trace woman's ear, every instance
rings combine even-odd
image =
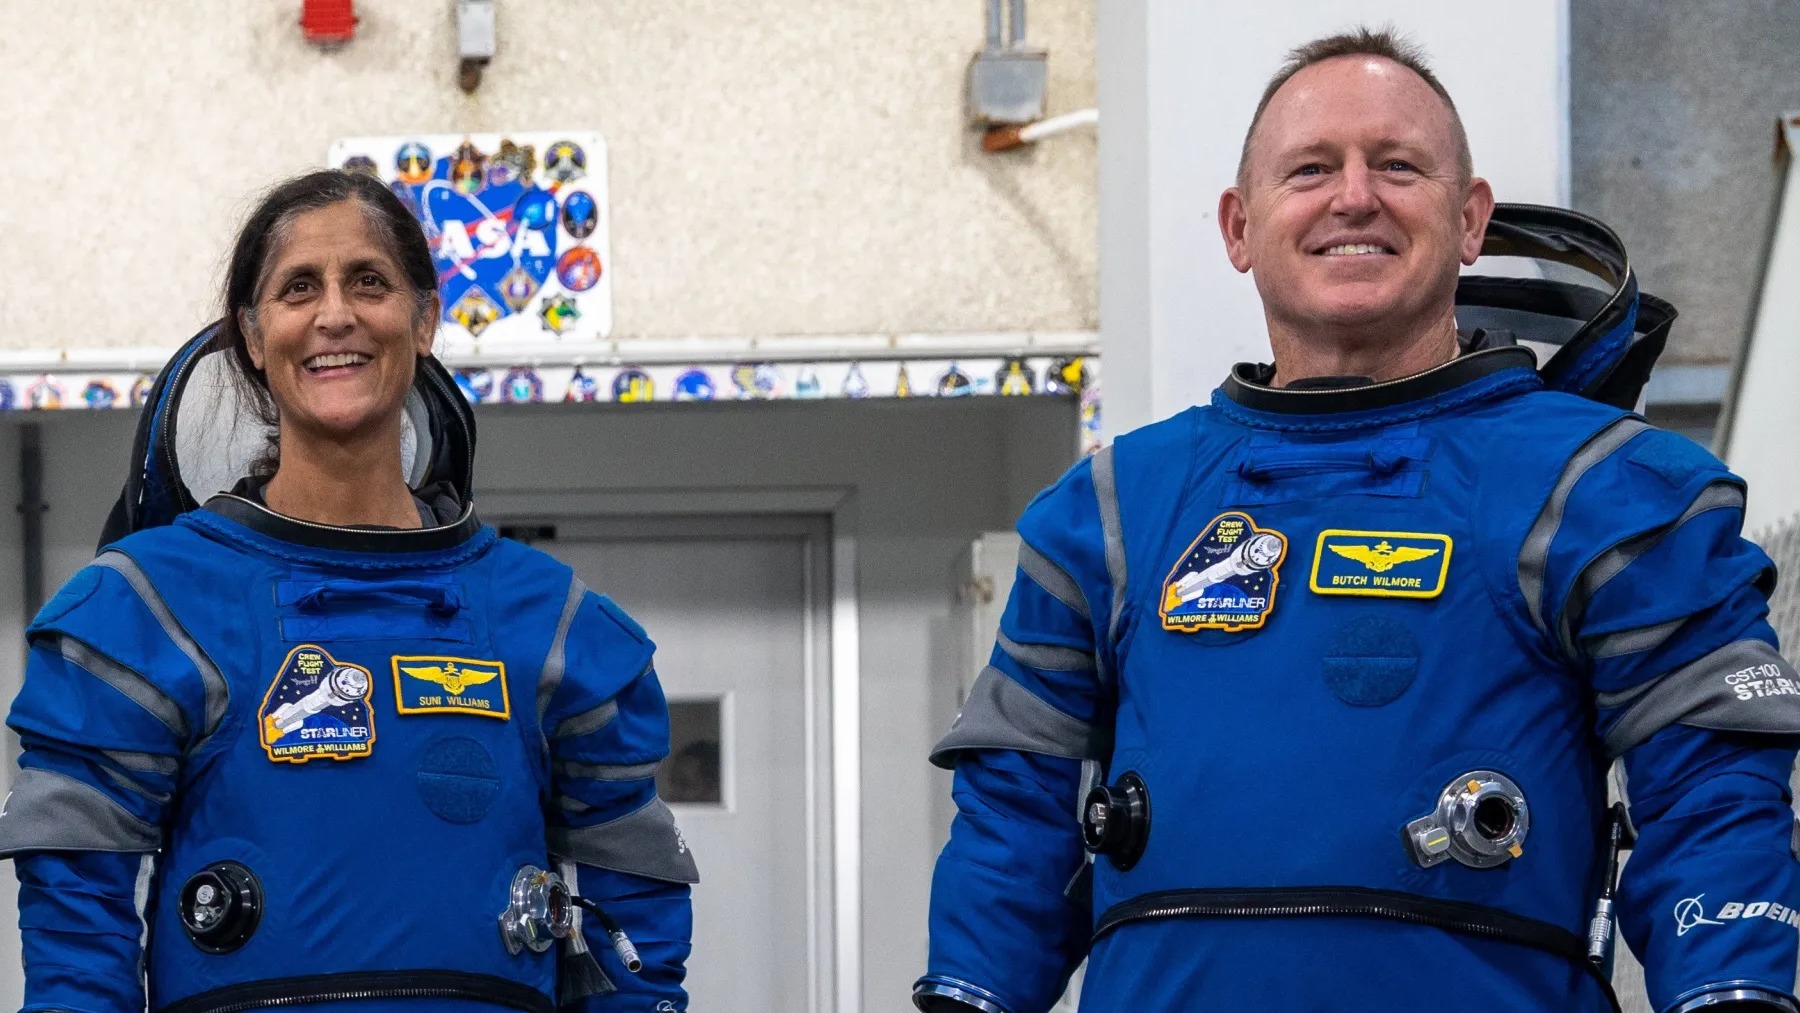
[[[426,310],[422,315],[415,330],[415,351],[418,356],[425,357],[432,354],[441,308],[441,302],[435,292],[429,300]]]
[[[236,313],[238,326],[245,339],[247,352],[254,366],[259,370],[264,370],[264,354],[261,336],[252,314],[246,309],[239,309]]]

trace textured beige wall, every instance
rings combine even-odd
[[[0,347],[173,345],[207,319],[232,230],[254,191],[278,177],[318,165],[336,136],[598,127],[610,141],[617,336],[761,336],[787,334],[1083,330],[1096,328],[1095,141],[1091,130],[1058,137],[1025,154],[985,156],[963,121],[964,69],[984,30],[982,0],[499,0],[499,54],[475,96],[457,90],[451,0],[360,0],[358,38],[334,54],[307,45],[297,24],[301,0],[85,0],[81,3],[0,0],[0,22],[12,26],[0,65],[12,151],[0,222],[12,251],[0,301]],[[1032,0],[1030,41],[1050,49],[1050,112],[1094,105],[1092,0]]]

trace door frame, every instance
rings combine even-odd
[[[857,585],[856,499],[853,488],[835,487],[585,490],[564,488],[481,491],[476,498],[483,519],[494,526],[584,521],[612,522],[622,538],[719,534],[720,527],[743,536],[799,536],[802,540],[807,615],[804,682],[806,749],[807,896],[809,948],[808,1008],[816,1012],[860,1013],[862,976],[860,675]]]

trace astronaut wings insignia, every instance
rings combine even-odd
[[[1331,550],[1339,555],[1362,563],[1375,573],[1383,573],[1400,564],[1421,560],[1437,554],[1440,550],[1436,548],[1396,547],[1384,540],[1373,546],[1328,544]]]
[[[1443,592],[1453,549],[1453,539],[1445,534],[1328,529],[1319,536],[1310,583],[1311,590],[1318,594],[1387,597],[1435,598]]]
[[[461,695],[466,687],[488,683],[497,678],[499,672],[488,670],[469,670],[459,669],[453,662],[445,666],[415,667],[402,667],[402,671],[413,677],[441,685],[450,695]]]
[[[398,711],[403,714],[446,713],[466,713],[505,719],[511,716],[503,662],[435,656],[395,656],[392,661]]]

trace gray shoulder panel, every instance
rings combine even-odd
[[[1560,638],[1565,651],[1572,657],[1575,652],[1574,626],[1585,612],[1588,604],[1601,588],[1643,555],[1656,547],[1662,540],[1697,516],[1718,509],[1742,509],[1745,501],[1744,490],[1739,484],[1722,480],[1707,484],[1678,518],[1671,524],[1644,532],[1614,545],[1588,563],[1577,577],[1558,620]]]
[[[1670,725],[1679,724],[1724,731],[1759,732],[1789,735],[1800,735],[1800,675],[1765,641],[1742,639],[1646,684],[1616,693],[1597,694],[1596,703],[1603,712],[1621,708],[1625,710],[1604,737],[1609,754],[1617,757]]]
[[[559,723],[549,737],[555,739],[562,739],[586,735],[603,728],[617,718],[618,708],[616,700],[610,700],[585,712],[571,716]]]
[[[566,640],[581,602],[587,591],[580,579],[572,575],[563,610],[541,672],[538,684],[536,704],[540,726],[546,713],[552,697],[560,685],[564,675]]]
[[[1127,564],[1114,469],[1113,446],[1109,444],[1094,454],[1091,467],[1103,537],[1106,564],[1110,580],[1112,599],[1107,630],[1108,644],[1116,640],[1123,605],[1126,600]]]
[[[1003,749],[1082,760],[1100,758],[1100,742],[1094,726],[1058,710],[991,665],[982,671],[952,728],[932,750],[929,762],[946,769],[954,769],[957,753],[972,749]]]
[[[136,703],[166,726],[179,742],[185,744],[189,734],[188,722],[179,705],[158,687],[133,670],[94,650],[81,642],[60,634],[55,634],[58,647],[64,659],[108,685]]]
[[[1600,660],[1653,650],[1661,645],[1687,622],[1689,617],[1684,616],[1664,623],[1611,634],[1596,636],[1585,642],[1585,649],[1589,659]]]
[[[550,827],[550,850],[553,855],[596,867],[668,882],[691,884],[699,882],[697,866],[677,826],[674,814],[660,798],[653,798],[648,804],[629,814],[604,823],[580,828]]]
[[[1029,577],[1046,591],[1085,619],[1091,620],[1091,611],[1084,595],[1075,579],[1061,567],[1037,550],[1028,542],[1022,540],[1019,549],[1019,566]]]
[[[0,813],[0,857],[10,857],[22,852],[47,850],[137,853],[153,852],[162,846],[162,830],[136,817],[93,786],[63,774],[39,768],[23,768],[18,775]]]
[[[230,687],[225,684],[225,676],[182,624],[137,562],[122,552],[113,549],[94,557],[94,566],[114,570],[135,590],[169,639],[192,662],[207,696],[207,712],[200,738],[206,738],[218,730],[230,705]]]
[[[104,566],[114,570],[124,577],[156,619],[172,642],[186,655],[201,677],[205,695],[205,723],[199,737],[205,738],[217,730],[229,707],[229,687],[220,670],[180,622],[135,560],[116,549],[100,553],[93,565]]]
[[[1651,426],[1635,416],[1624,416],[1605,427],[1588,440],[1566,463],[1545,504],[1531,527],[1523,544],[1518,562],[1518,582],[1531,619],[1540,632],[1548,632],[1541,602],[1551,545],[1562,522],[1568,499],[1578,481],[1593,467]]]
[[[559,760],[555,769],[566,777],[605,781],[633,781],[653,777],[659,768],[660,762],[627,765],[605,764],[586,764]]]
[[[1096,656],[1089,652],[1059,645],[1030,644],[1013,641],[1002,630],[997,637],[997,644],[1005,654],[1022,665],[1046,671],[1062,671],[1071,672],[1096,670]]]

